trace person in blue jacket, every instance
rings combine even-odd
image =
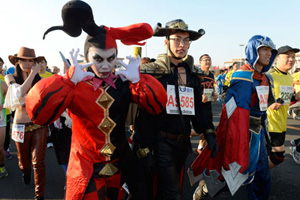
[[[267,117],[266,110],[275,100],[271,88],[271,77],[266,75],[277,55],[277,51],[273,42],[269,37],[258,35],[254,35],[247,44],[245,51],[247,60],[247,64],[243,65],[240,69],[232,74],[232,78],[228,89],[223,108],[219,125],[216,132],[219,151],[216,157],[211,158],[208,150],[206,147],[193,163],[192,168],[195,176],[203,173],[203,179],[200,183],[195,193],[196,199],[200,199],[208,191],[211,197],[216,194],[227,184],[232,196],[244,184],[248,185],[248,195],[249,199],[268,199],[271,185],[268,155],[270,145],[270,141],[266,126]],[[207,184],[202,184],[204,180]]]

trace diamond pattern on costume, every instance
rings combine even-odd
[[[112,143],[108,143],[104,145],[100,151],[100,153],[106,157],[110,157],[113,153],[116,148]]]
[[[114,101],[114,100],[110,95],[105,92],[107,91],[104,91],[99,97],[97,100],[97,102],[102,108],[107,109],[109,108]]]
[[[113,165],[114,164],[108,163],[107,163],[98,174],[101,176],[111,176],[118,172],[118,168]]]
[[[106,134],[110,134],[116,125],[116,123],[108,117],[107,117],[99,124],[98,128]]]
[[[113,104],[114,100],[106,91],[106,90],[101,89],[102,91],[102,92],[96,101],[96,102],[99,106],[103,108],[104,112],[104,118],[98,126],[98,128],[106,134],[110,134],[116,125],[116,124],[109,116],[109,109],[112,104]]]
[[[99,88],[102,92],[98,98],[97,97],[96,103],[103,109],[103,113],[104,115],[103,119],[98,126],[98,129],[102,131],[106,136],[105,137],[105,144],[99,151],[105,158],[106,156],[106,160],[110,160],[110,158],[112,155],[116,147],[110,142],[110,134],[113,130],[115,128],[116,124],[109,116],[109,109],[113,103],[114,102],[114,98],[111,97],[107,92],[108,87],[105,89],[104,89],[100,87],[101,88]]]

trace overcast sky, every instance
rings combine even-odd
[[[176,19],[182,19],[189,25],[189,29],[196,31],[201,28],[205,29],[206,33],[203,37],[192,43],[189,52],[194,58],[197,65],[200,55],[207,53],[212,57],[213,65],[219,66],[223,66],[224,62],[244,56],[244,47],[239,46],[246,44],[249,39],[254,35],[258,34],[270,36],[277,47],[287,45],[300,48],[300,0],[294,0],[285,1],[279,0],[184,0],[180,1],[176,0],[112,0],[108,1],[100,0],[85,0],[93,9],[95,21],[98,25],[103,25],[111,27],[119,27],[141,22],[148,22],[153,28],[159,21],[164,27],[166,22]],[[7,67],[11,66],[7,57],[18,52],[19,48],[23,46],[35,49],[37,55],[42,55],[46,57],[49,66],[55,65],[59,67],[64,66],[58,52],[62,51],[65,56],[69,57],[68,53],[73,48],[80,48],[82,54],[86,33],[83,32],[80,37],[73,38],[61,31],[55,31],[48,34],[45,40],[42,40],[43,33],[51,26],[62,25],[61,12],[62,7],[68,1],[60,0],[0,0],[0,25],[1,29],[0,40],[0,55],[4,60]],[[153,37],[147,40],[147,45],[142,48],[142,56],[146,56],[154,58],[160,53],[166,52],[163,43],[164,38],[160,37]],[[133,55],[133,46],[125,46],[118,41],[119,57],[124,57],[128,55]]]

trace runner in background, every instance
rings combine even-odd
[[[284,160],[285,156],[285,145],[284,145],[287,128],[287,112],[289,108],[291,101],[295,100],[299,100],[300,96],[299,92],[297,97],[295,95],[293,85],[293,77],[289,74],[289,70],[294,66],[295,62],[295,53],[299,52],[300,50],[286,45],[279,48],[278,50],[278,54],[276,58],[276,65],[269,70],[273,80],[273,92],[275,96],[276,102],[272,104],[268,107],[267,113],[268,121],[269,121],[268,128],[271,139],[271,143],[272,147],[271,151],[269,155],[270,162],[269,164],[271,169],[277,165],[281,164]]]

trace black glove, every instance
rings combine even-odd
[[[211,158],[213,158],[217,155],[218,149],[218,145],[216,141],[216,136],[213,130],[211,129],[209,129],[205,131],[204,135],[208,145],[209,149],[211,152]]]

